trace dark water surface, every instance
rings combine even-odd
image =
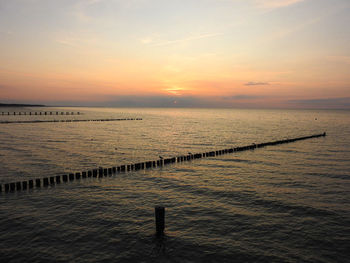
[[[132,109],[60,108],[64,111],[80,111],[84,115],[64,116],[0,116],[0,120],[57,119],[79,118],[84,119],[140,117],[143,121],[18,124],[0,125],[0,183],[10,182],[83,171],[101,166],[107,167],[158,159],[160,154],[164,158],[185,154],[225,148],[327,132],[328,136],[303,141],[192,161],[149,170],[119,174],[101,179],[92,178],[40,189],[11,193],[0,193],[0,262],[349,262],[350,236],[350,111],[242,110],[169,109]],[[166,209],[166,235],[163,240],[154,237],[154,205],[164,205]],[[42,111],[54,109],[37,108]]]

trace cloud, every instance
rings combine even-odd
[[[253,95],[239,94],[241,95],[227,96],[214,96],[210,97],[206,96],[184,96],[170,95],[148,96],[110,96],[108,101],[99,102],[101,106],[116,107],[154,107],[171,108],[175,107],[182,108],[227,108],[238,107],[249,108],[254,107],[256,108],[261,107],[266,107],[266,105],[264,106],[265,100],[272,99],[266,96]],[[100,105],[95,103],[94,106],[98,106]]]
[[[265,96],[257,95],[239,94],[238,95],[228,96],[223,96],[219,98],[225,101],[240,102],[248,103],[267,99],[269,99],[269,97]]]
[[[238,100],[253,100],[265,98],[265,96],[253,95],[252,95],[241,94],[232,96],[224,97],[223,98],[223,99]]]
[[[350,107],[350,97],[343,97],[339,98],[334,98],[314,99],[294,100],[290,100],[286,102],[290,104],[295,104],[300,107],[301,106],[307,108],[317,108],[328,109],[332,108],[337,109],[345,109],[343,108],[349,109]]]
[[[284,7],[288,6],[301,2],[306,1],[304,0],[255,0],[256,5],[261,8],[267,8],[271,9]]]
[[[157,47],[162,46],[172,45],[174,44],[190,42],[190,41],[208,38],[210,38],[222,35],[223,34],[217,33],[213,33],[211,34],[207,34],[195,35],[180,39],[171,40],[154,42],[155,41],[151,38],[144,38],[143,41],[141,40],[142,43],[147,44],[145,41],[152,44]],[[150,40],[152,41],[149,41]]]
[[[183,97],[175,96],[117,96],[111,98],[108,102],[103,102],[103,105],[114,107],[165,107],[163,108],[170,107],[199,107],[216,106],[213,102],[205,98],[196,97],[192,96],[181,96]]]
[[[334,62],[341,63],[345,64],[350,65],[350,56],[329,56],[326,58],[330,61]]]
[[[149,44],[153,42],[153,39],[150,37],[146,37],[141,39],[140,40],[142,44]]]
[[[243,85],[248,86],[254,86],[267,85],[271,85],[267,82],[255,82],[251,81],[246,83]]]

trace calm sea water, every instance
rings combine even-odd
[[[17,124],[0,124],[0,183],[10,182],[83,171],[101,166],[108,167],[175,156],[274,140],[327,132],[327,137],[314,139],[192,161],[144,171],[126,173],[100,179],[92,178],[40,189],[11,193],[0,193],[0,262],[349,262],[350,236],[350,111],[182,109],[120,109],[98,108],[60,108],[64,111],[80,111],[84,115],[74,116],[0,116],[0,120],[59,119],[83,119],[141,117],[142,121]],[[164,205],[166,209],[166,236],[162,239],[154,238],[154,209],[155,205]],[[32,110],[51,111],[56,109],[37,108]]]

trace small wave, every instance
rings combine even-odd
[[[350,180],[350,174],[336,174],[324,173],[320,173],[308,172],[310,173],[306,173],[306,175],[311,176],[324,177],[340,179],[346,180]]]

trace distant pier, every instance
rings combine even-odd
[[[50,185],[65,183],[69,181],[80,180],[91,177],[98,177],[100,178],[110,176],[116,174],[159,167],[175,163],[180,163],[197,159],[209,157],[213,157],[231,153],[250,150],[254,150],[258,148],[283,144],[309,139],[321,137],[326,137],[325,131],[324,133],[290,139],[286,139],[256,144],[252,144],[244,146],[213,151],[185,155],[169,158],[162,158],[158,160],[149,161],[138,163],[122,165],[117,167],[103,168],[95,169],[86,171],[55,176],[50,177],[38,178],[26,181],[22,181],[0,184],[0,192],[9,192],[22,191],[34,188],[34,181],[36,188],[48,187]]]
[[[97,122],[116,121],[125,121],[138,120],[142,120],[142,118],[112,118],[110,119],[77,119],[59,120],[30,120],[12,121],[0,121],[0,124],[5,124],[24,123],[53,123],[72,122]]]
[[[28,111],[25,111],[21,112],[1,112],[0,116],[1,115],[9,116],[24,115],[81,115],[81,113],[79,112],[70,112],[64,111],[66,112],[56,111],[34,111],[36,112]]]

